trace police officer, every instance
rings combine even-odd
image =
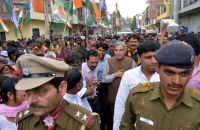
[[[158,63],[156,70],[160,77],[160,82],[146,83],[138,85],[132,89],[126,102],[124,114],[121,121],[120,130],[176,130],[186,130],[184,129],[192,130],[196,130],[200,128],[200,95],[198,91],[194,89],[191,89],[186,86],[192,74],[193,70],[195,52],[194,52],[193,48],[186,43],[179,41],[175,40],[167,43],[162,46],[159,50],[156,55],[156,59]],[[134,125],[136,122],[136,126]]]
[[[90,113],[89,111],[81,107],[63,100],[63,96],[66,92],[67,88],[67,83],[64,79],[65,71],[69,70],[69,66],[63,62],[47,58],[34,56],[35,55],[25,54],[19,58],[17,62],[17,66],[23,73],[23,78],[17,83],[16,88],[18,90],[25,90],[27,94],[30,107],[20,112],[17,117],[18,130],[81,130],[85,129],[90,130],[98,130],[100,129],[99,125],[100,121],[97,114]]]

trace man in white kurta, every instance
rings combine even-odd
[[[125,109],[125,103],[129,93],[131,89],[135,86],[140,83],[153,82],[159,81],[159,75],[155,72],[151,77],[150,81],[148,81],[144,74],[143,74],[141,70],[141,66],[138,67],[130,70],[129,70],[124,74],[120,83],[119,89],[117,95],[115,103],[114,118],[114,123],[113,130],[118,130],[119,128],[120,122]]]
[[[160,46],[159,45],[158,43],[155,43],[151,41],[147,41],[145,42],[140,44],[137,49],[138,55],[138,59],[141,63],[141,66],[135,68],[127,71],[124,74],[121,80],[118,92],[116,97],[114,113],[114,121],[113,130],[119,130],[120,122],[125,109],[125,103],[128,96],[132,88],[138,84],[143,83],[151,82],[155,82],[160,81],[159,75],[157,74],[155,69],[156,65],[155,55]]]

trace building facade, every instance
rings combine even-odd
[[[8,34],[7,35],[3,29],[4,28],[0,28],[0,40],[16,40],[18,38],[22,38],[23,35],[23,38],[31,38],[34,34],[35,36],[44,35],[46,31],[45,30],[45,21],[44,14],[42,13],[38,13],[34,12],[31,20],[26,24],[21,32],[18,30],[18,34],[17,38],[12,30],[13,26],[10,19],[8,12],[3,0],[1,0],[0,3],[0,16],[3,20],[6,25],[10,30]],[[23,6],[25,3],[31,1],[29,0],[14,0],[15,10],[17,18],[18,18],[20,11],[20,6]],[[51,21],[51,12],[52,14],[51,6],[48,6],[49,21]],[[52,5],[51,4],[50,0],[48,1],[48,5]],[[26,14],[26,9],[25,12]],[[22,35],[20,34],[22,33]]]
[[[178,19],[180,25],[183,26],[187,27],[189,31],[190,33],[190,31],[194,31],[196,34],[196,32],[200,32],[200,0],[179,0],[179,11],[178,13],[179,17],[179,21]]]
[[[72,24],[72,28],[70,28],[64,24],[62,23],[58,23],[52,19],[52,15],[56,9],[60,6],[61,6],[67,18],[67,12],[65,8],[64,7],[64,0],[48,0],[48,9],[49,21],[49,25],[50,35],[54,34],[68,36],[72,34],[74,32],[81,32],[86,35],[86,11],[84,7],[79,9],[75,9],[73,12],[73,16],[68,15],[68,21]],[[27,25],[26,24],[21,32],[22,32],[23,37],[30,38],[34,35],[35,36],[44,35],[46,31],[45,28],[45,18],[43,13],[38,13],[34,12],[33,15],[32,19],[29,21]],[[4,28],[0,28],[0,40],[16,40],[17,38],[21,38],[20,32],[18,30],[18,35],[17,37],[15,36],[13,31],[12,30],[12,25],[8,12],[4,3],[3,0],[0,0],[0,16],[3,20],[6,25],[10,30],[8,34],[7,35],[3,29]],[[17,18],[18,18],[20,11],[19,5],[23,6],[24,5],[30,1],[31,0],[14,0],[15,9]],[[88,27],[88,34],[94,34],[98,33],[98,30],[100,30],[99,33],[102,29],[97,29],[97,26],[94,27]],[[97,6],[99,6],[99,2],[98,1]],[[65,26],[66,28],[64,33],[64,30]],[[26,10],[25,13],[23,14],[26,14]]]
[[[156,21],[156,17],[157,7],[163,5],[164,5],[164,0],[146,0],[146,4],[148,4],[148,7],[146,9],[143,13],[142,21],[143,25],[146,30],[159,30],[159,28],[156,23],[157,23]]]
[[[157,12],[156,16],[157,21],[161,21],[159,20],[169,18],[173,19],[174,17],[174,15],[178,15],[178,21],[177,21],[179,25],[183,26],[188,28],[189,32],[192,31],[196,32],[200,32],[200,12],[200,0],[178,0],[178,7],[177,5],[178,11],[176,12],[174,12],[175,9],[174,0],[165,0],[165,5],[157,8]]]

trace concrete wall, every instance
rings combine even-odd
[[[199,12],[195,12],[197,13],[193,13],[188,15],[183,16],[179,16],[179,22],[180,22],[182,26],[188,27],[189,31],[190,33],[190,31],[194,31],[196,33],[198,29],[199,26],[200,28],[200,13]]]
[[[50,30],[53,30],[54,32],[54,34],[58,34],[58,35],[62,34],[63,36],[63,33],[65,25],[60,23],[52,23],[50,26]],[[69,35],[69,28],[67,27],[64,35]]]
[[[30,24],[30,29],[29,30],[32,37],[32,29],[34,28],[38,28],[39,30],[40,35],[44,35],[45,33],[45,22],[44,21],[36,20],[32,20]]]

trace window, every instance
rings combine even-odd
[[[0,40],[6,40],[5,32],[0,32]]]
[[[38,38],[40,36],[39,29],[37,28],[33,28],[32,31],[33,36],[36,38]]]

